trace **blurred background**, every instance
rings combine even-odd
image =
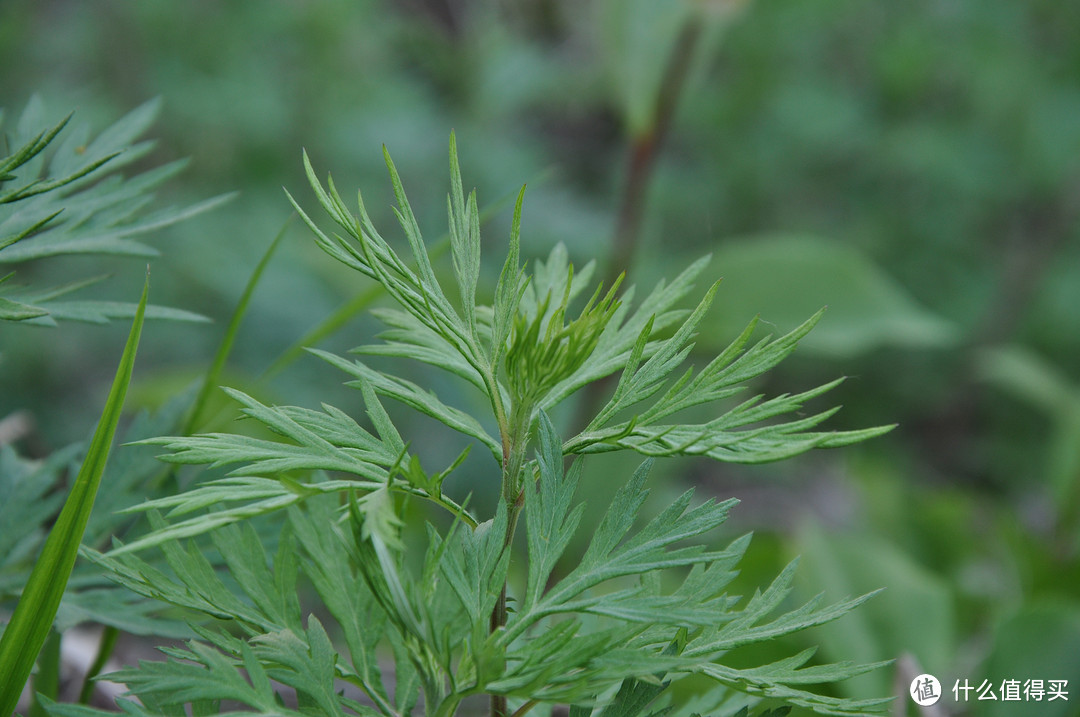
[[[527,182],[522,254],[535,260],[563,242],[578,266],[595,259],[599,277],[629,267],[629,281],[643,290],[709,252],[708,278],[725,278],[699,342],[699,366],[760,312],[763,331],[787,331],[826,304],[826,316],[797,352],[756,388],[769,393],[797,392],[844,374],[849,379],[811,409],[845,404],[830,426],[840,429],[899,423],[885,439],[770,466],[738,467],[693,460],[671,462],[652,477],[657,506],[693,483],[699,495],[741,498],[723,538],[756,531],[739,583],[749,593],[800,554],[800,592],[832,598],[887,588],[858,613],[803,637],[827,659],[908,659],[835,689],[855,697],[900,691],[921,671],[939,676],[947,715],[1080,715],[1080,240],[1080,4],[1045,0],[913,0],[903,3],[701,0],[502,0],[97,2],[8,0],[0,6],[0,101],[10,122],[36,93],[55,122],[70,112],[97,132],[155,96],[163,101],[146,167],[189,156],[188,170],[158,193],[160,205],[183,204],[239,189],[233,202],[154,236],[153,299],[211,317],[215,324],[148,324],[129,405],[155,407],[202,375],[254,266],[291,213],[282,186],[311,208],[300,149],[348,195],[356,187],[389,238],[394,225],[380,145],[390,149],[427,238],[444,233],[448,135],[455,129],[466,187],[476,186],[490,217],[483,230],[489,291],[504,257],[509,227],[508,198]],[[359,396],[314,357],[274,363],[311,328],[371,286],[321,253],[295,221],[254,297],[224,380],[273,401],[313,406],[323,399],[360,415]],[[0,416],[25,409],[36,426],[22,448],[42,454],[87,435],[97,418],[127,327],[4,327]],[[1069,680],[1069,701],[954,701],[951,686],[966,679],[974,685],[1011,679]],[[66,259],[39,271],[112,274],[101,296],[135,301],[145,272],[139,260]],[[358,315],[318,344],[337,352],[370,341],[378,326]],[[451,488],[463,494],[495,484],[495,469],[476,453]],[[634,460],[604,463],[585,499],[603,501]],[[416,372],[447,400],[471,401],[450,379]],[[423,449],[441,462],[459,447],[432,445]]]

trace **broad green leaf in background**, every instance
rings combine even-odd
[[[132,327],[100,421],[73,487],[36,563],[12,617],[0,639],[0,675],[4,676],[0,689],[0,714],[7,715],[13,711],[39,652],[50,630],[74,564],[93,505],[120,417],[127,389],[130,381],[143,322],[149,286],[147,278]]]
[[[992,683],[999,698],[996,702],[979,703],[977,713],[981,717],[1063,717],[1076,714],[1077,689],[1080,684],[1080,607],[1072,603],[1044,601],[1023,606],[1003,620],[997,628],[989,658],[978,675],[959,676],[962,682],[965,676],[977,687],[985,679]],[[1069,699],[1049,701],[1048,694],[1040,701],[1024,699],[1023,684],[1028,679],[1042,680],[1044,688],[1050,688],[1049,680],[1065,680]],[[1021,701],[1001,701],[1000,689],[1004,680],[1019,680]]]
[[[884,588],[877,597],[844,619],[819,628],[814,637],[821,645],[826,657],[840,655],[858,661],[893,658],[910,652],[926,670],[935,674],[943,674],[950,666],[955,650],[953,596],[944,582],[917,564],[889,543],[869,535],[829,535],[819,524],[810,522],[799,531],[795,551],[801,554],[800,583],[806,596],[824,593],[828,597]],[[837,684],[843,695],[865,697],[890,692],[891,671],[878,671]]]
[[[763,323],[775,324],[778,331],[788,332],[802,323],[809,312],[825,306],[829,307],[819,325],[799,343],[802,350],[833,358],[851,356],[886,346],[920,348],[947,347],[957,338],[957,328],[918,304],[897,282],[855,249],[815,236],[762,236],[724,244],[713,255],[715,271],[725,279],[717,301],[724,309],[701,339],[711,345],[722,345],[730,335],[737,334],[751,317],[759,313]]]
[[[1017,398],[1048,414],[1069,411],[1072,403],[1080,400],[1080,392],[1067,376],[1032,351],[1022,346],[1000,346],[981,351],[978,358],[979,374],[981,378],[1008,392]]]

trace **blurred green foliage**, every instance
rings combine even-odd
[[[183,203],[240,188],[238,201],[164,233],[155,273],[155,301],[215,317],[218,328],[148,326],[133,391],[149,403],[200,375],[250,272],[289,212],[279,187],[303,187],[299,148],[305,146],[318,165],[334,165],[339,186],[382,187],[379,143],[391,146],[425,234],[439,236],[445,136],[454,127],[482,207],[528,178],[523,253],[535,258],[562,240],[576,262],[607,259],[636,144],[654,133],[668,64],[689,21],[701,23],[688,71],[650,176],[630,281],[643,287],[704,251],[714,251],[714,272],[728,277],[699,342],[715,349],[757,312],[777,334],[826,303],[830,309],[806,345],[775,377],[778,386],[811,386],[844,370],[854,377],[836,392],[846,404],[841,427],[899,421],[900,429],[873,444],[772,469],[683,465],[705,491],[745,498],[731,531],[754,526],[764,546],[747,554],[768,574],[802,551],[805,590],[837,597],[886,584],[887,596],[819,640],[827,647],[858,645],[863,660],[910,652],[949,688],[954,680],[1009,677],[1080,678],[1075,641],[1080,591],[1080,107],[1080,3],[996,0],[681,2],[430,0],[304,3],[200,0],[180,4],[9,0],[0,9],[0,103],[14,113],[37,91],[60,120],[75,105],[78,119],[99,129],[156,95],[164,99],[154,163],[190,156],[193,161],[168,198]],[[79,438],[108,381],[107,351],[121,329],[46,331],[20,326],[5,332],[0,418],[19,408],[34,414],[43,448]],[[246,386],[309,327],[364,290],[296,231],[267,270],[235,349],[228,384]],[[306,359],[257,387],[266,397],[302,403],[336,391]],[[116,286],[137,286],[142,270],[129,263],[70,268],[79,275],[114,272]],[[338,351],[367,339],[374,327],[359,320],[319,345]],[[391,196],[368,198],[375,224],[387,223]],[[971,714],[1004,714],[1002,705],[971,703]]]

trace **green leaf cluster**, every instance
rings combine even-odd
[[[86,553],[122,583],[141,595],[229,622],[231,631],[194,627],[203,641],[167,653],[175,659],[116,674],[142,701],[170,714],[187,706],[204,713],[231,699],[268,714],[284,706],[266,687],[269,678],[296,690],[300,712],[378,714],[454,715],[468,698],[489,696],[494,715],[520,714],[556,702],[621,715],[664,714],[681,706],[666,686],[692,674],[711,681],[716,705],[737,694],[834,715],[874,714],[883,700],[848,701],[807,691],[806,685],[842,680],[880,665],[812,664],[813,650],[750,669],[725,664],[728,652],[832,621],[858,606],[867,596],[822,606],[818,599],[786,611],[795,564],[747,601],[726,592],[750,538],[713,550],[706,537],[723,523],[735,501],[694,503],[688,491],[651,519],[639,520],[653,458],[693,454],[736,463],[778,460],[815,448],[840,446],[881,434],[887,427],[838,433],[816,430],[835,410],[790,418],[804,403],[837,385],[835,381],[798,394],[746,399],[722,411],[714,408],[789,355],[821,314],[786,336],[749,345],[754,323],[702,369],[683,368],[717,288],[714,284],[693,310],[678,308],[706,263],[699,260],[670,283],[659,284],[633,309],[634,289],[596,288],[580,312],[570,307],[587,288],[594,265],[575,272],[561,246],[529,273],[520,262],[521,192],[514,209],[509,250],[489,305],[480,304],[480,235],[476,193],[464,196],[454,140],[451,136],[451,190],[447,201],[454,289],[440,281],[389,153],[385,155],[409,252],[408,262],[375,229],[361,197],[354,217],[331,180],[324,189],[305,154],[304,163],[317,199],[339,228],[327,233],[289,196],[325,253],[378,282],[398,306],[375,312],[388,328],[379,344],[358,347],[358,355],[413,359],[464,380],[484,395],[492,415],[480,418],[444,401],[425,387],[363,361],[312,351],[349,374],[364,400],[371,429],[329,404],[320,409],[266,405],[244,392],[226,389],[247,417],[269,430],[271,438],[228,433],[152,438],[141,443],[165,446],[170,463],[230,467],[225,476],[135,508],[150,513],[155,530],[106,554]],[[444,494],[444,480],[466,460],[468,447],[443,471],[426,472],[381,403],[386,398],[413,408],[489,449],[502,474],[498,510],[486,520]],[[587,454],[625,449],[647,456],[644,464],[621,485],[572,569],[559,571],[585,513],[574,497]],[[619,373],[614,390],[581,431],[561,437],[548,413],[588,385]],[[409,560],[406,506],[417,497],[447,511],[450,527],[427,526],[423,559]],[[283,510],[289,513],[272,566],[248,519]],[[314,615],[304,621],[295,589],[301,572],[310,580],[337,628],[328,632]],[[219,577],[201,545],[205,533],[232,573],[231,582]],[[524,580],[511,569],[518,523],[525,531]],[[134,554],[156,545],[165,555],[167,571]],[[707,409],[717,417],[680,423],[683,412],[701,415]],[[340,633],[346,652],[339,654],[326,635]],[[335,677],[356,691],[335,692]]]
[[[137,141],[157,116],[161,102],[154,100],[141,106],[92,139],[86,126],[69,128],[71,115],[54,124],[47,121],[43,103],[36,97],[30,101],[6,139],[9,154],[0,157],[0,267],[65,255],[108,255],[151,258],[159,252],[141,240],[146,235],[210,209],[230,199],[226,194],[185,207],[172,207],[144,213],[156,188],[185,168],[186,161],[176,161],[127,178],[117,172],[144,157],[155,145],[150,141]],[[133,318],[136,304],[111,301],[71,299],[70,295],[106,279],[102,275],[51,287],[20,286],[13,281],[14,272],[0,272],[0,320],[52,325],[61,320],[103,323],[115,318]],[[149,318],[204,322],[206,318],[178,309],[150,305],[145,314]]]
[[[836,409],[784,422],[762,423],[798,411],[805,402],[838,385],[839,380],[802,393],[768,399],[756,395],[704,423],[670,422],[675,413],[731,397],[788,355],[819,318],[820,313],[786,336],[747,347],[754,322],[701,371],[679,370],[694,347],[694,337],[716,293],[715,284],[691,313],[677,307],[707,262],[698,260],[669,284],[662,282],[631,312],[632,287],[616,300],[616,286],[602,295],[599,287],[575,320],[565,323],[569,304],[586,288],[594,264],[575,275],[561,246],[529,276],[520,264],[520,219],[523,189],[514,211],[508,254],[490,306],[473,305],[478,281],[480,244],[475,191],[465,201],[453,137],[451,141],[451,192],[448,201],[451,247],[460,307],[456,306],[437,278],[392,159],[385,154],[398,205],[395,210],[408,241],[412,262],[405,262],[374,227],[360,196],[358,218],[350,213],[331,179],[324,190],[305,154],[305,166],[319,202],[344,233],[324,233],[293,198],[292,202],[326,253],[379,282],[400,307],[375,312],[388,327],[381,344],[360,346],[355,353],[417,360],[462,378],[483,392],[491,406],[499,435],[492,435],[478,418],[447,404],[427,388],[362,362],[315,350],[311,351],[354,377],[374,418],[386,414],[374,398],[387,397],[428,415],[489,448],[503,471],[503,496],[520,503],[526,454],[540,411],[549,411],[589,384],[621,372],[616,392],[582,431],[564,442],[568,454],[630,449],[649,456],[704,455],[721,460],[748,463],[778,460],[815,448],[840,446],[878,435],[889,427],[843,432],[811,431]],[[235,393],[244,410],[296,445],[265,443],[224,435],[160,440],[175,452],[167,459],[178,463],[243,464],[233,474],[273,479],[279,470],[317,469],[340,470],[372,479],[364,454],[349,467],[345,453],[361,450],[350,443],[364,432],[345,415],[328,406],[321,417],[305,409],[255,407]],[[220,483],[203,493],[176,497],[175,506],[188,505],[221,489]],[[381,440],[401,441],[387,419],[380,419]],[[378,463],[384,474],[392,461],[387,453]],[[287,451],[294,461],[284,463],[280,451]],[[437,500],[440,493],[419,488]],[[398,465],[410,465],[403,453]]]
[[[133,318],[133,325],[98,426],[88,444],[68,446],[37,462],[24,459],[11,446],[0,446],[0,605],[9,619],[0,626],[0,713],[11,713],[37,661],[36,691],[32,714],[43,714],[40,704],[59,687],[59,634],[88,619],[107,627],[107,636],[121,629],[132,633],[180,636],[191,634],[184,624],[160,615],[165,605],[143,599],[111,583],[96,568],[75,564],[80,543],[102,546],[137,524],[137,516],[115,513],[160,488],[162,467],[146,449],[127,452],[106,466],[118,426],[145,317],[203,321],[201,315],[147,304],[149,276],[138,304],[68,299],[69,295],[101,280],[104,276],[43,289],[16,285],[13,272],[0,276],[0,316],[1,320],[53,326],[61,319],[102,322],[119,317]],[[65,255],[118,255],[150,257],[158,252],[141,241],[142,236],[218,205],[226,196],[189,206],[146,213],[156,187],[184,167],[180,161],[127,178],[117,172],[147,154],[154,143],[136,141],[157,115],[159,102],[146,103],[93,139],[86,127],[70,127],[71,115],[56,124],[47,124],[42,102],[35,96],[0,145],[0,151],[11,151],[0,159],[0,264],[16,264]],[[175,430],[190,397],[175,401],[155,417],[139,416],[123,435],[132,440]],[[71,487],[64,488],[64,474],[70,475]]]
[[[451,715],[471,694],[503,694],[520,708],[535,702],[593,705],[597,695],[623,685],[604,713],[632,715],[663,702],[668,684],[678,675],[699,674],[715,680],[718,694],[729,690],[776,699],[824,714],[868,714],[884,703],[880,700],[844,701],[807,692],[805,685],[845,679],[881,665],[806,665],[813,651],[750,670],[725,667],[721,658],[732,649],[832,621],[860,604],[867,596],[823,607],[815,601],[776,616],[791,587],[793,564],[766,590],[745,601],[726,592],[750,538],[745,536],[716,551],[691,542],[722,524],[735,500],[691,506],[690,491],[637,530],[632,529],[647,493],[648,460],[615,496],[573,569],[556,580],[553,571],[580,525],[585,505],[573,503],[583,464],[580,458],[564,473],[561,443],[551,423],[542,415],[534,487],[526,491],[527,577],[513,588],[514,606],[505,625],[491,632],[490,615],[509,576],[510,552],[503,540],[507,522],[506,508],[474,528],[459,520],[443,532],[430,525],[422,565],[411,571],[395,541],[400,528],[389,492],[380,489],[363,502],[352,495],[345,505],[325,494],[288,508],[288,520],[271,567],[259,536],[249,523],[223,526],[209,534],[240,592],[219,575],[199,545],[162,541],[168,573],[127,552],[85,553],[138,594],[229,622],[230,632],[195,626],[203,641],[167,651],[170,662],[147,662],[109,677],[127,684],[134,695],[168,713],[177,706],[233,700],[267,714],[285,706],[261,686],[264,674],[297,690],[300,702],[321,714],[408,715],[422,702],[427,714]],[[323,621],[309,615],[305,629],[296,587],[298,570],[310,579],[345,646],[342,654],[331,647]],[[378,645],[389,645],[393,669],[388,670]],[[334,677],[353,688],[334,692]]]
[[[20,457],[11,446],[0,447],[0,522],[5,528],[0,535],[0,602],[14,605],[26,584],[36,558],[63,503],[64,473],[76,474],[87,447],[77,443],[57,451],[40,462]],[[77,562],[56,614],[54,627],[59,633],[87,620],[135,634],[183,637],[191,634],[182,622],[159,615],[166,606],[142,599],[110,581],[95,566]],[[163,470],[152,449],[127,447],[112,454],[100,480],[108,488],[98,492],[81,543],[100,548],[108,546],[112,537],[138,533],[143,527],[136,516],[123,510],[163,490]],[[182,395],[153,415],[142,412],[119,435],[118,443],[128,443],[176,429],[191,396]]]

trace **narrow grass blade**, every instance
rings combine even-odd
[[[324,339],[333,334],[357,315],[368,308],[385,294],[383,287],[377,284],[363,291],[343,304],[314,328],[284,351],[262,375],[260,380],[268,380],[300,357],[306,355],[306,348],[316,346]]]
[[[149,283],[148,275],[140,302],[105,408],[73,487],[34,567],[0,643],[0,715],[11,715],[37,657],[48,635],[73,567],[81,540],[95,499],[117,426],[130,380],[145,313]]]
[[[269,246],[251,275],[243,293],[233,313],[221,343],[218,348],[182,431],[182,435],[191,435],[199,425],[199,420],[202,416],[211,392],[218,385],[218,380],[230,353],[240,326],[245,315],[252,295],[267,265],[286,234],[292,220],[291,215]]]

